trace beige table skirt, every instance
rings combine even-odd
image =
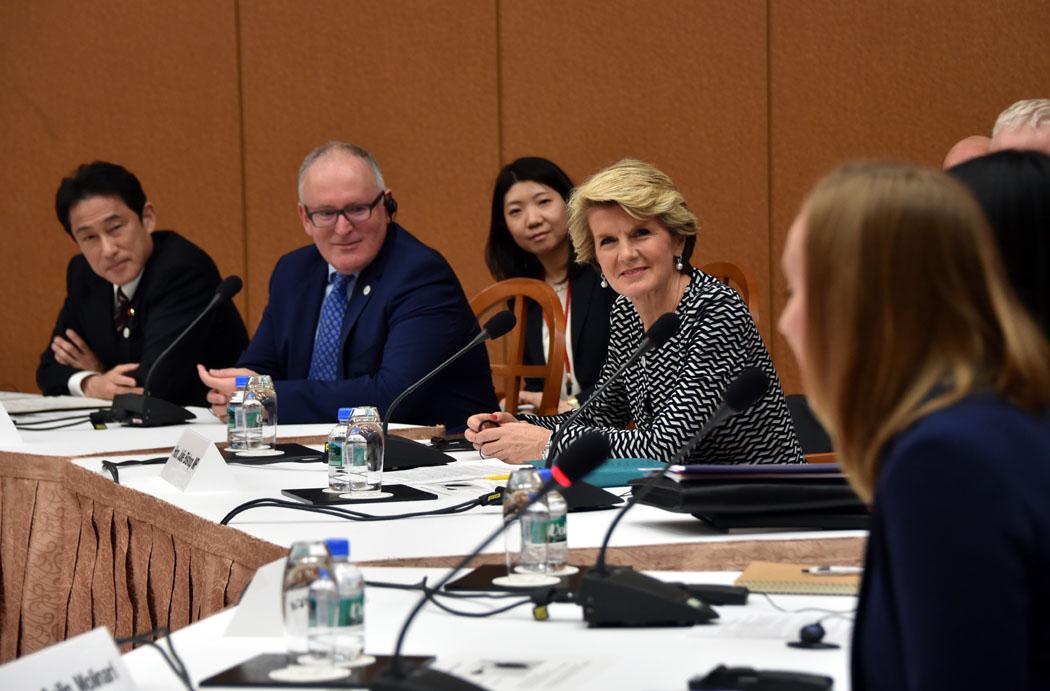
[[[116,638],[163,627],[173,631],[236,603],[258,567],[282,556],[287,550],[231,528],[206,521],[151,496],[113,483],[111,479],[76,466],[66,458],[0,452],[0,662],[7,661],[99,626],[107,626]]]

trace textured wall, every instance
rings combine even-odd
[[[647,4],[620,0],[369,0],[292,3],[276,0],[185,0],[179,3],[124,0],[7,0],[0,4],[0,214],[7,250],[0,255],[0,320],[0,389],[35,390],[33,372],[61,301],[65,264],[75,249],[52,216],[53,193],[60,178],[80,162],[102,157],[123,163],[137,173],[158,210],[161,227],[174,227],[209,250],[224,273],[240,273],[248,286],[238,301],[251,329],[265,306],[268,275],[279,254],[308,242],[295,215],[295,174],[302,156],[313,146],[332,137],[355,141],[374,151],[401,206],[400,221],[447,256],[471,295],[490,281],[482,257],[492,179],[499,165],[523,154],[545,155],[561,163],[577,182],[623,155],[642,157],[664,169],[679,183],[702,222],[698,261],[728,260],[742,265],[757,282],[762,329],[788,389],[798,388],[794,364],[774,327],[783,298],[778,263],[783,237],[805,192],[820,174],[845,158],[860,156],[938,163],[949,146],[964,135],[986,132],[998,111],[1015,99],[1050,94],[1050,55],[1044,50],[1050,3],[1034,0],[991,5],[974,0],[843,2],[839,0],[661,0]]]
[[[46,346],[65,291],[65,266],[76,250],[53,214],[54,194],[61,178],[82,162],[103,158],[121,163],[136,173],[157,209],[159,228],[174,228],[207,249],[224,273],[244,272],[240,119],[234,3],[209,0],[151,3],[129,0],[86,3],[73,0],[11,0],[0,3],[0,190],[0,220],[6,247],[0,257],[0,389],[36,390],[35,371],[40,351]]]

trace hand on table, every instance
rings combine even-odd
[[[82,338],[72,329],[66,329],[65,336],[55,336],[51,344],[51,349],[58,363],[67,366],[83,371],[104,372],[104,365]]]
[[[139,367],[139,363],[125,363],[117,365],[103,374],[94,374],[84,379],[80,385],[85,396],[107,400],[112,400],[116,395],[125,394],[143,394],[143,387],[138,387],[135,379],[128,374]]]
[[[540,458],[552,432],[542,427],[517,421],[512,415],[504,412],[497,412],[488,414],[478,414],[470,417],[467,422],[468,427],[464,437],[469,440],[484,458],[496,458],[507,463],[519,464]]]
[[[227,422],[227,406],[228,398],[236,388],[235,382],[236,376],[254,376],[258,373],[246,368],[207,369],[198,363],[197,368],[200,379],[210,389],[207,395],[207,400],[211,407],[211,412],[223,422]]]

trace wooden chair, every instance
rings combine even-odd
[[[710,262],[699,267],[701,271],[716,278],[725,285],[733,288],[738,292],[751,313],[757,325],[759,321],[759,314],[757,300],[753,303],[751,297],[751,287],[754,283],[743,269],[733,263],[725,262]]]
[[[470,306],[481,323],[501,310],[510,309],[518,321],[516,327],[500,341],[489,343],[489,353],[492,372],[498,394],[504,395],[506,411],[513,413],[517,410],[520,392],[526,378],[544,378],[544,386],[540,405],[536,413],[542,415],[552,415],[557,413],[564,370],[565,348],[565,320],[560,300],[556,292],[543,281],[525,278],[515,278],[496,283],[486,288],[470,300]],[[539,304],[550,331],[549,346],[545,365],[525,365],[524,359],[527,313],[526,298]]]

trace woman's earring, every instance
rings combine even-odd
[[[609,286],[608,282],[603,273],[602,272],[601,277],[600,284],[602,288],[608,288]]]
[[[677,255],[673,258],[675,259],[674,268],[678,271],[683,271],[684,267],[683,259],[681,255]]]

